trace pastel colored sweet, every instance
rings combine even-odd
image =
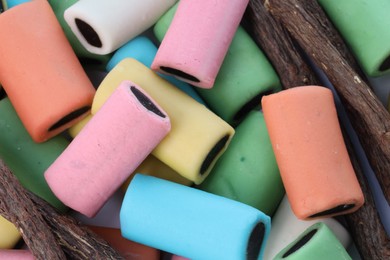
[[[270,218],[256,209],[247,205],[222,197],[154,177],[140,174],[136,174],[126,193],[120,213],[120,219],[122,235],[128,239],[178,255],[193,259],[262,259],[262,253],[270,228]]]
[[[277,92],[281,89],[281,84],[277,75],[267,58],[244,29],[240,25],[235,34],[214,83],[213,87],[210,89],[197,88],[195,89],[210,108],[218,115],[227,122],[233,125],[237,125],[252,108],[260,106],[261,97],[265,94]],[[177,8],[177,4],[161,17],[154,27],[154,34],[159,41],[162,41],[169,27]]]
[[[128,186],[133,178],[135,173],[140,173],[156,177],[177,183],[188,186],[190,186],[194,183],[186,178],[185,178],[175,171],[170,167],[162,162],[151,154],[134,170],[134,172],[122,186],[124,191],[126,191]]]
[[[112,55],[111,54],[101,55],[95,54],[90,52],[84,47],[66,22],[64,16],[64,12],[70,7],[80,0],[49,0],[49,4],[50,4],[68,40],[76,54],[83,63],[91,63],[99,67],[104,68],[108,61]]]
[[[0,215],[0,249],[11,249],[20,241],[21,237],[19,231],[14,224],[10,222]]]
[[[305,86],[292,88],[281,92],[263,97],[262,106],[267,127],[284,186],[293,211],[299,219],[310,219],[350,213],[357,210],[364,202],[363,194],[358,182],[347,152],[340,127],[332,93],[328,88],[317,86]]]
[[[109,61],[106,67],[107,71],[109,71],[115,67],[119,62],[126,58],[133,58],[137,60],[146,66],[150,67],[157,52],[157,48],[152,41],[148,38],[144,36],[138,36],[128,42],[122,46],[115,52],[113,56]],[[158,74],[162,77],[168,81],[172,84],[180,89],[199,102],[205,104],[199,95],[194,89],[193,87],[186,83],[171,76],[163,74]]]
[[[116,65],[110,72],[99,87],[97,91],[93,102],[91,112],[95,113],[110,95],[114,90],[116,85],[123,80],[130,80],[141,86],[168,114],[171,120],[172,127],[171,131],[163,141],[153,150],[152,154],[157,158],[183,176],[199,185],[208,175],[215,163],[227,148],[232,136],[234,135],[234,129],[228,124],[201,104],[184,93],[159,76],[154,72],[139,62],[131,58],[126,58]]]
[[[312,259],[327,260],[331,259],[338,260],[345,260],[352,259],[349,255],[345,249],[327,226],[327,225],[321,222],[318,222],[307,229],[290,244],[276,255],[274,259],[276,260],[283,259],[293,260]]]
[[[65,204],[77,211],[89,217],[93,217],[100,209],[108,199],[123,183],[135,169],[167,134],[170,129],[170,121],[167,115],[142,89],[132,82],[124,81],[117,88],[104,105],[73,140],[67,148],[45,172],[46,181],[56,196]]]
[[[7,249],[0,249],[0,259],[13,260],[33,260],[35,259],[33,255],[29,250],[21,249],[13,249],[15,250]]]
[[[235,133],[228,148],[218,161],[207,178],[199,187],[202,190],[242,202],[258,209],[271,217],[279,204],[285,193],[283,185],[270,141],[262,112],[254,110],[250,112],[236,128]]]
[[[124,259],[133,260],[160,260],[160,251],[154,248],[149,247],[129,240],[122,237],[120,229],[105,227],[93,226],[89,226],[90,229],[110,244],[113,248],[117,250]]]
[[[291,243],[302,233],[308,228],[318,222],[322,222],[328,226],[343,246],[344,248],[348,248],[351,244],[352,240],[350,235],[345,227],[333,218],[323,218],[315,220],[299,220],[292,211],[286,195],[282,200],[277,210],[272,218],[272,226],[267,244],[266,243],[264,254],[264,260],[271,260],[283,249]]]
[[[36,142],[43,142],[67,129],[87,114],[90,108],[95,91],[67,40],[50,6],[47,1],[31,1],[9,9],[0,16],[0,34],[8,36],[2,38],[0,52],[0,81],[28,132]]]
[[[67,147],[69,143],[63,136],[56,136],[45,142],[41,143],[34,142],[24,127],[8,98],[4,98],[0,102],[0,157],[11,170],[25,188],[42,198],[61,211],[65,212],[67,208],[52,192],[45,181],[44,174],[45,171]]]
[[[68,131],[69,135],[73,138],[75,138],[77,135],[85,126],[92,118],[94,116],[91,114],[89,114],[80,121],[68,129]]]
[[[334,0],[318,0],[319,3],[327,14],[330,19],[342,36],[359,62],[366,74],[372,77],[389,74],[390,70],[390,48],[389,44],[390,38],[390,32],[388,28],[390,27],[390,19],[388,15],[388,10],[390,10],[390,2],[386,0],[378,0],[374,1],[366,0],[346,0],[342,1]]]
[[[83,46],[92,53],[104,55],[114,51],[131,39],[145,31],[155,23],[161,15],[171,7],[177,0],[167,0],[163,1],[149,0],[138,1],[136,0],[129,1],[115,0],[108,1],[102,0],[83,0],[74,4],[64,11],[64,18],[70,27]]]
[[[189,0],[181,0],[171,24],[159,48],[152,65],[152,69],[164,73],[173,75],[184,81],[196,86],[204,88],[212,88],[227,51],[243,15],[249,0],[237,0],[233,1],[229,0],[214,1],[202,0],[195,1]]]

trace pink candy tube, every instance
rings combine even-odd
[[[218,73],[231,42],[241,20],[249,0],[221,0],[217,1],[201,0],[181,0],[172,22],[159,48],[152,65],[152,69],[164,73],[176,76],[178,78],[195,86],[203,88],[211,88]]]
[[[93,217],[109,198],[129,176],[164,137],[170,130],[170,121],[166,113],[141,89],[131,82],[124,80],[101,108],[51,166],[45,171],[45,178],[53,192],[63,203],[89,217]]]

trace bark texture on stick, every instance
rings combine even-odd
[[[268,9],[276,19],[278,19],[315,63],[318,67],[322,69],[339,94],[347,110],[352,122],[354,128],[358,135],[360,140],[387,200],[390,204],[390,115],[388,112],[361,77],[351,68],[338,50],[326,36],[326,31],[322,25],[321,19],[325,19],[315,12],[318,8],[318,3],[315,1],[301,0],[288,0],[284,1],[274,0],[269,0],[267,3]]]
[[[298,50],[287,31],[282,27],[280,23],[269,14],[263,5],[261,0],[251,0],[249,3],[244,16],[243,25],[248,32],[265,53],[279,76],[284,89],[313,84],[319,84],[319,81],[305,61],[303,60],[299,50]]]
[[[36,259],[42,260],[53,259],[66,259],[65,255],[61,248],[57,243],[55,238],[46,222],[43,218],[35,204],[32,202],[22,186],[21,186],[16,178],[5,165],[1,159],[0,161],[0,214],[14,224],[19,230],[25,242]]]
[[[37,259],[47,260],[58,259],[124,259],[121,255],[112,248],[108,243],[86,227],[78,224],[75,219],[67,215],[59,213],[49,204],[40,198],[24,189],[2,160],[0,160],[0,214],[13,223],[18,227],[26,244]]]
[[[67,215],[58,213],[54,208],[38,197],[30,193],[31,200],[36,204],[39,211],[44,217],[51,229],[51,230],[65,253],[72,259],[124,259],[121,255],[112,248],[111,248],[107,242],[99,237],[93,232],[86,227],[80,224],[73,218]]]
[[[365,199],[365,203],[360,209],[353,213],[345,215],[345,218],[348,224],[350,233],[356,245],[362,259],[369,260],[377,260],[390,259],[390,239],[385,231],[375,206],[375,202],[369,187],[368,182],[361,168],[350,143],[348,137],[345,137],[348,151],[358,180],[363,192]]]

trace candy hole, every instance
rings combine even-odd
[[[320,217],[325,216],[342,212],[350,209],[354,207],[356,205],[354,204],[343,204],[327,210],[314,214],[310,216],[309,217],[309,218]]]
[[[85,106],[70,113],[59,120],[48,129],[48,131],[50,131],[54,130],[71,121],[74,119],[78,118],[80,116],[90,110],[90,106]]]
[[[94,29],[88,24],[82,20],[78,18],[76,18],[75,21],[77,27],[80,32],[87,42],[91,45],[95,47],[100,48],[102,47],[102,43],[99,36],[98,35]]]
[[[187,73],[177,69],[169,67],[161,66],[160,67],[161,70],[173,75],[175,75],[181,78],[194,82],[200,82],[200,80],[193,76]]]
[[[258,106],[260,106],[262,97],[266,95],[272,94],[274,92],[271,90],[267,91],[262,92],[255,96],[245,104],[242,107],[234,116],[233,118],[233,122],[234,124],[238,124],[244,117],[247,114],[252,110]]]
[[[226,135],[218,141],[210,151],[207,155],[201,166],[200,170],[200,174],[203,175],[207,170],[220,152],[222,150],[229,138],[229,135]]]
[[[382,63],[380,67],[379,68],[380,71],[385,71],[389,69],[390,69],[390,56],[388,56]]]
[[[155,104],[143,93],[140,90],[133,86],[131,86],[130,89],[131,91],[138,100],[145,108],[159,116],[165,118],[166,116],[165,114],[161,112]]]
[[[314,229],[312,230],[306,234],[298,241],[293,245],[291,246],[287,252],[283,254],[282,258],[285,258],[292,254],[298,250],[310,241],[313,236],[315,235],[318,230],[316,229]]]
[[[263,241],[265,232],[265,226],[263,223],[259,222],[252,231],[248,241],[247,251],[247,255],[246,259],[250,260],[253,259],[258,259],[258,258]]]

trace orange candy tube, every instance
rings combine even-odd
[[[332,94],[329,89],[317,86],[306,86],[285,90],[262,98],[262,104],[265,120],[288,199],[295,215],[300,219],[312,219],[350,213],[358,209],[364,202],[364,198],[349,158],[342,135]]]
[[[34,0],[11,8],[0,15],[0,33],[1,37],[0,58],[0,81],[20,118],[29,133],[35,142],[42,142],[58,134],[78,121],[89,112],[95,91],[70,45],[55,15],[48,2],[43,0]]]

